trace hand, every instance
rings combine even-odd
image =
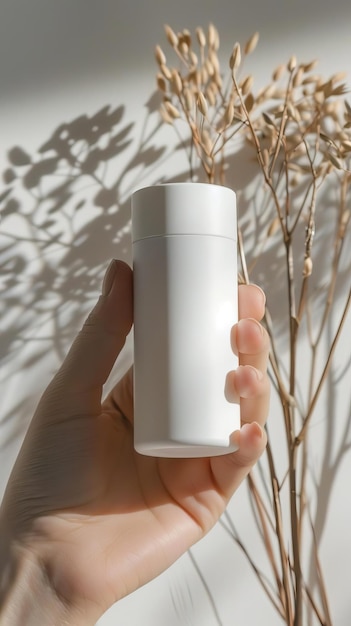
[[[170,565],[216,523],[232,495],[264,450],[267,438],[263,429],[269,406],[269,384],[266,371],[269,347],[268,335],[259,323],[264,313],[264,294],[255,286],[239,286],[239,324],[232,329],[233,351],[239,353],[240,367],[230,376],[232,399],[241,403],[242,429],[233,434],[239,446],[238,452],[212,458],[186,459],[151,458],[137,454],[133,448],[132,369],[119,381],[105,401],[101,403],[102,388],[132,326],[132,271],[126,264],[113,260],[104,279],[103,293],[73,345],[64,363],[43,395],[32,421],[8,484],[1,510],[1,531],[8,547],[12,570],[11,582],[1,586],[8,614],[17,616],[14,590],[24,561],[31,563],[35,571],[63,609],[66,624],[92,624],[116,601],[153,578]],[[35,623],[46,624],[59,623],[42,617]]]

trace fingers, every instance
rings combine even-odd
[[[246,318],[253,318],[259,321],[263,318],[265,311],[265,306],[266,300],[265,295],[262,289],[256,285],[251,284],[249,285],[244,284],[238,286],[238,299],[239,319]]]
[[[264,372],[266,371],[269,352],[270,343],[267,331],[259,322],[252,318],[241,319],[232,329],[231,338],[232,348],[235,354],[239,356],[240,365],[251,365]]]
[[[226,392],[231,401],[240,403],[242,428],[232,434],[232,441],[238,446],[238,450],[231,454],[220,457],[216,457],[211,460],[212,469],[218,485],[228,501],[258,460],[265,449],[267,441],[266,433],[262,427],[266,421],[269,409],[270,387],[267,372],[267,368],[270,344],[267,332],[259,323],[264,314],[265,304],[265,296],[261,289],[253,285],[240,285],[239,290],[239,323],[233,327],[231,336],[232,348],[239,358],[239,366],[236,371],[229,372],[226,383]]]
[[[229,400],[233,402],[240,402],[241,410],[241,420],[243,424],[255,421],[262,425],[265,423],[269,409],[270,387],[267,371],[270,343],[267,331],[263,327],[257,320],[262,318],[264,313],[265,297],[261,289],[253,285],[242,285],[239,297],[240,314],[248,314],[252,317],[241,317],[237,325],[233,327],[231,337],[232,349],[239,358],[239,366],[236,371],[229,372],[226,382],[226,393]]]
[[[232,440],[238,447],[237,451],[228,455],[213,457],[211,460],[212,471],[218,486],[221,492],[228,501],[257,462],[265,449],[267,441],[266,433],[257,422],[244,425],[240,431],[236,431],[232,436]]]
[[[104,280],[101,295],[96,305],[88,317],[82,329],[75,340],[65,360],[54,380],[54,384],[65,384],[65,393],[74,392],[76,395],[98,390],[101,398],[101,389],[107,378],[117,357],[123,346],[132,324],[132,269],[122,261],[112,260],[108,268]]]
[[[233,329],[231,338],[233,351],[239,356],[239,366],[235,372],[229,372],[226,382],[226,393],[232,401],[240,402],[242,426],[240,430],[233,433],[231,439],[238,448],[236,452],[227,455],[212,457],[210,461],[212,472],[219,490],[228,501],[259,459],[266,447],[267,439],[265,431],[262,427],[267,419],[269,404],[270,388],[267,371],[270,341],[267,332],[259,323],[265,313],[265,296],[261,289],[253,285],[240,285],[239,290],[239,322]]]

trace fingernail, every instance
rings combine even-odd
[[[266,304],[266,295],[262,288],[256,284],[253,284],[253,285],[260,293],[262,297],[263,305],[264,307]]]
[[[253,366],[249,365],[239,365],[236,371],[240,374],[240,372],[244,373],[247,372],[251,372],[253,376],[257,377],[256,378],[259,382],[263,380],[263,373],[258,369]]]
[[[104,296],[108,296],[112,288],[116,272],[117,263],[115,259],[112,259],[107,269],[103,280],[102,289],[102,295]]]
[[[258,439],[262,439],[263,437],[263,430],[261,426],[257,422],[253,422],[251,425],[252,430],[254,430],[254,434]]]
[[[249,435],[249,436],[252,441],[252,437],[256,438],[257,440],[261,440],[263,437],[263,430],[261,426],[260,426],[258,422],[252,422],[250,423],[245,423],[241,428],[241,434],[245,436],[248,431]]]
[[[260,339],[264,334],[264,330],[262,326],[256,319],[252,318],[244,318],[238,321],[238,329],[241,330],[245,330],[245,327],[249,329],[252,333],[253,329],[254,329]],[[241,349],[239,345],[239,349],[241,352]]]

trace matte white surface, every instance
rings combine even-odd
[[[240,407],[229,402],[225,394],[226,375],[237,366],[237,358],[231,350],[230,337],[231,328],[237,322],[237,292],[236,205],[234,192],[229,189],[211,185],[182,183],[149,187],[132,194],[132,211],[134,290],[134,435],[136,451],[154,456],[194,457],[224,454],[236,448],[230,441],[230,435],[240,427]]]
[[[176,235],[205,235],[229,238],[236,242],[237,236],[237,224],[236,199],[234,191],[226,187],[216,185],[200,183],[168,183],[160,185],[150,186],[134,192],[132,199],[132,240],[137,241],[143,238]]]
[[[138,451],[159,456],[208,456],[231,451],[230,434],[240,427],[239,407],[229,402],[225,395],[226,375],[238,365],[230,345],[230,331],[237,318],[236,247],[234,240],[221,237],[186,235],[150,238],[134,243],[134,326],[135,444]]]

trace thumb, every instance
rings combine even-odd
[[[106,272],[102,287],[102,293],[96,305],[88,317],[82,329],[76,338],[62,366],[55,377],[53,384],[60,387],[64,384],[65,392],[84,395],[88,392],[99,390],[99,402],[101,398],[101,390],[109,375],[117,357],[123,347],[133,322],[132,270],[126,263],[116,260],[112,260]]]

